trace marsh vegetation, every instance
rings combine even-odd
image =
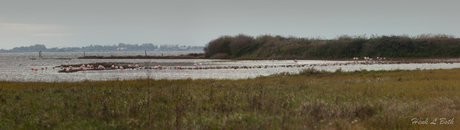
[[[340,69],[334,72],[321,71],[310,68],[304,70],[298,74],[283,73],[251,79],[231,80],[197,79],[169,80],[159,80],[145,79],[117,81],[50,82],[0,82],[0,129],[9,129],[134,129],[138,128],[145,129],[373,129],[454,129],[459,128],[460,123],[456,122],[452,124],[440,124],[434,125],[412,124],[411,119],[416,118],[424,119],[428,118],[430,122],[437,118],[453,119],[460,117],[460,69],[434,70],[422,70],[366,71],[342,72]]]

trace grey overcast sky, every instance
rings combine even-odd
[[[119,43],[140,44],[144,43],[190,45],[204,45],[211,40],[223,35],[231,35],[244,34],[255,36],[267,34],[276,35],[302,37],[318,37],[331,39],[343,34],[352,35],[374,34],[383,35],[405,35],[413,36],[426,33],[460,35],[460,0],[300,0],[296,1],[292,0],[183,0],[148,0],[144,1],[126,0],[4,0],[0,2],[0,48],[5,49],[22,46],[28,46],[36,44],[43,44],[49,47],[79,47],[91,45],[115,45]]]

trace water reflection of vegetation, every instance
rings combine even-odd
[[[0,100],[1,110],[0,127],[4,129],[36,129],[45,128],[68,129],[89,129],[93,128],[105,129],[109,128],[128,129],[138,128],[147,129],[319,129],[458,129],[460,124],[456,122],[452,125],[421,125],[412,124],[411,119],[416,118],[426,119],[443,118],[452,119],[460,116],[460,69],[434,70],[422,70],[366,71],[343,72],[339,70],[332,72],[321,71],[313,69],[306,69],[297,74],[283,73],[251,79],[235,80],[192,79],[176,80],[152,80],[144,79],[120,81],[88,81],[72,83],[66,82],[47,83],[43,82],[0,82]]]

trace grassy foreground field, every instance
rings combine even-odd
[[[202,80],[149,80],[145,79],[122,81],[61,83],[27,82],[0,82],[0,129],[134,129],[138,128],[143,129],[455,129],[460,128],[460,95],[460,69],[438,70],[421,70],[407,71],[403,70],[389,71],[323,72],[312,69],[307,69],[299,74],[293,75],[286,73],[252,79],[236,80],[214,80],[210,79]],[[418,118],[420,124],[413,124],[414,118]]]

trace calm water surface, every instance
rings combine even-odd
[[[0,81],[33,81],[56,82],[65,81],[72,82],[88,80],[93,81],[103,81],[119,79],[132,79],[145,78],[149,77],[155,79],[184,79],[188,78],[195,79],[240,79],[253,78],[259,76],[265,76],[282,72],[297,73],[301,70],[309,67],[301,67],[287,68],[283,67],[269,68],[241,69],[219,69],[197,70],[176,70],[172,69],[160,70],[114,70],[75,72],[77,73],[57,73],[59,69],[53,70],[50,66],[55,66],[73,64],[83,64],[101,62],[118,62],[137,63],[154,62],[163,66],[172,63],[181,63],[188,67],[193,67],[195,63],[202,63],[204,67],[227,66],[263,66],[267,65],[271,66],[290,65],[294,65],[293,60],[256,60],[231,61],[208,59],[75,59],[84,55],[81,53],[51,53],[43,52],[43,58],[69,58],[72,60],[55,60],[51,59],[41,60],[31,60],[31,58],[38,58],[38,53],[0,53]],[[351,71],[364,69],[369,70],[385,70],[406,69],[410,70],[417,69],[440,69],[459,68],[460,64],[455,63],[453,64],[408,64],[360,65],[334,66],[330,65],[326,66],[316,66],[315,69],[330,71],[334,71],[340,68],[344,71]],[[144,55],[144,52],[86,52],[86,56],[92,55],[97,56],[127,56]],[[302,60],[299,60],[298,64],[322,64],[347,63],[347,61]],[[166,55],[178,55],[192,53],[198,53],[200,52],[178,51],[176,52],[148,52],[148,55]],[[31,67],[37,68],[48,67],[48,70],[31,71]]]

